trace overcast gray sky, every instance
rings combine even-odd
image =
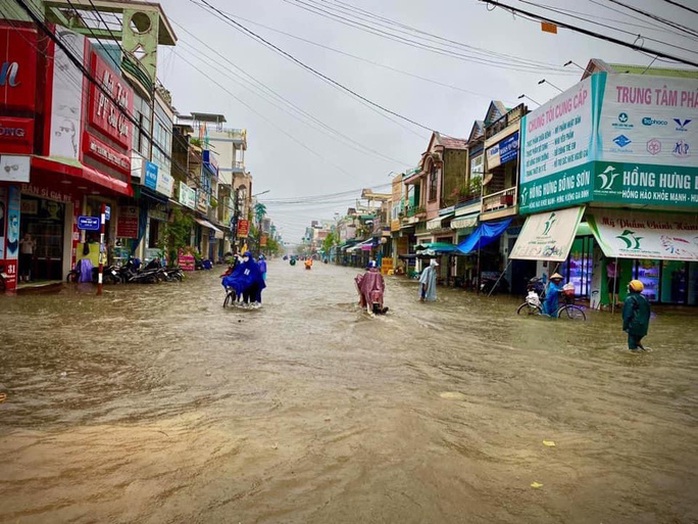
[[[491,10],[476,0],[207,0],[210,4],[302,62],[366,98],[421,125],[457,137],[467,137],[475,119],[482,119],[491,99],[500,99],[511,108],[522,93],[542,104],[558,92],[553,86],[537,83],[544,78],[563,90],[577,82],[582,71],[574,65],[561,68],[570,59],[583,67],[593,56],[612,62],[649,65],[654,57],[560,28],[557,35],[542,32],[539,24],[498,8]],[[172,92],[174,105],[182,113],[197,111],[225,114],[229,126],[248,129],[246,164],[254,178],[254,193],[271,190],[261,198],[286,241],[298,242],[310,220],[332,219],[335,212],[344,213],[358,196],[361,188],[389,184],[392,174],[415,165],[428,144],[430,131],[370,108],[233,27],[224,17],[197,6],[202,0],[160,0],[180,40],[175,48],[160,48],[159,77]],[[547,12],[550,17],[632,42],[635,37],[612,30],[616,27],[644,37],[644,46],[698,62],[698,37],[682,38],[680,29],[672,29],[607,0],[501,0],[505,4],[542,14],[544,4],[566,13]],[[357,8],[477,49],[449,46],[447,50],[462,57],[445,56],[363,31],[331,19],[329,12],[369,26],[378,20]],[[617,0],[690,27],[698,34],[698,16],[662,0]],[[279,199],[354,191],[348,195],[300,205],[280,203]],[[425,35],[383,26],[382,31],[429,46],[437,46]],[[568,18],[569,13],[595,20],[594,24]],[[698,0],[677,0],[697,11]],[[281,101],[265,87],[287,99]],[[334,130],[354,141],[335,135]],[[653,65],[668,66],[658,60]],[[319,46],[331,47],[343,54]]]

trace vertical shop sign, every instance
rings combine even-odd
[[[38,40],[36,30],[32,28],[16,27],[14,23],[7,25],[4,21],[0,27],[0,41],[3,47],[0,59],[0,99],[2,103],[3,109],[10,109],[28,111],[33,111],[35,107],[36,87],[37,56]]]
[[[82,73],[78,68],[68,57],[61,47],[55,46],[51,98],[51,127],[49,149],[49,155],[78,160],[81,148],[81,137],[80,130],[83,117],[82,110],[82,83],[75,80],[82,77]],[[80,63],[84,63],[85,45],[85,37],[59,26],[56,31],[56,36],[60,41]]]
[[[4,260],[5,244],[5,233],[7,208],[6,195],[6,187],[0,187],[0,260]]]
[[[139,214],[139,208],[135,206],[122,206],[119,210],[119,215],[117,221],[117,238],[138,238]]]
[[[125,148],[130,148],[132,123],[126,115],[133,115],[134,97],[133,91],[118,74],[114,72],[98,54],[93,49],[91,58],[92,70],[93,75],[111,97],[106,96],[104,92],[94,84],[91,89],[91,98],[90,123]],[[112,98],[118,102],[119,108],[113,103]]]
[[[239,220],[238,225],[237,237],[240,238],[247,238],[249,233],[249,221],[247,220]]]
[[[16,289],[17,283],[17,263],[19,247],[20,215],[20,202],[21,196],[19,190],[16,186],[10,186],[7,193],[7,216],[6,220],[7,224],[6,246],[5,253],[5,280],[6,290],[11,291]]]

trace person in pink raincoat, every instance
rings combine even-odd
[[[360,298],[359,303],[362,308],[366,308],[368,313],[385,314],[389,309],[383,305],[385,286],[383,277],[379,270],[375,261],[370,261],[366,273],[355,276],[355,281]]]

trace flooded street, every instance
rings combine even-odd
[[[223,309],[224,294],[218,276],[222,269],[194,274],[181,284],[106,287],[103,298],[69,288],[59,294],[0,298],[0,388],[8,397],[0,406],[0,523],[106,522],[173,523],[341,522],[666,523],[698,523],[698,310],[659,308],[646,341],[651,353],[630,355],[617,313],[591,313],[588,323],[516,317],[517,298],[485,297],[439,288],[437,304],[419,304],[416,282],[387,276],[389,315],[372,319],[358,311],[353,277],[359,270],[316,263],[311,272],[276,259],[269,264],[269,279],[262,310]]]

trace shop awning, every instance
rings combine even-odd
[[[426,222],[426,230],[433,230],[442,229],[444,221],[453,217],[454,213],[448,213],[437,218],[430,220]]]
[[[610,258],[649,259],[660,260],[698,261],[698,213],[687,213],[687,214],[659,212],[655,213],[629,210],[594,209],[587,213],[587,221],[604,254]]]
[[[527,217],[509,257],[511,259],[536,260],[544,260],[558,262],[566,260],[575,237],[584,212],[584,207],[580,206],[531,215]]]
[[[93,168],[80,164],[77,165],[64,163],[50,158],[34,156],[31,159],[31,167],[36,170],[62,174],[72,178],[78,179],[105,188],[122,195],[133,196],[133,190],[130,183],[100,172]]]
[[[210,222],[204,219],[196,218],[195,217],[195,221],[201,225],[210,229],[214,231],[215,238],[220,239],[224,239],[224,233],[222,230],[215,226]]]
[[[350,247],[345,251],[350,252],[352,252],[358,250],[363,250],[367,251],[372,249],[373,245],[373,240],[372,238],[359,243],[354,245]]]
[[[507,228],[513,219],[508,218],[503,220],[490,222],[484,222],[480,224],[474,232],[457,245],[457,249],[463,254],[469,254],[479,249],[488,245],[497,239]]]
[[[419,252],[425,252],[422,254],[433,255],[446,254],[453,253],[457,251],[457,246],[449,243],[439,242],[432,243],[426,243],[415,246],[415,250]]]
[[[458,230],[458,229],[473,228],[477,226],[478,218],[480,213],[473,213],[475,214],[466,215],[461,217],[457,217],[453,219],[450,225],[451,229]]]

